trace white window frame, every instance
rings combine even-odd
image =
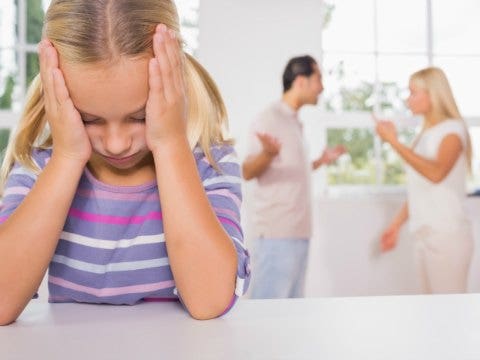
[[[327,144],[327,130],[331,129],[348,128],[359,128],[372,130],[374,137],[374,152],[376,160],[376,180],[375,184],[358,185],[329,185],[327,181],[327,175],[324,171],[320,177],[320,183],[324,184],[320,190],[321,193],[328,193],[341,194],[342,192],[351,193],[369,193],[400,192],[404,191],[404,185],[385,185],[381,183],[382,178],[381,139],[375,134],[373,121],[369,112],[349,112],[337,113],[324,110],[319,120],[322,130],[323,144]],[[460,54],[435,54],[433,50],[434,38],[433,29],[432,0],[425,0],[426,4],[426,24],[427,28],[426,35],[426,53],[422,52],[380,52],[378,48],[377,4],[379,0],[372,0],[374,3],[374,14],[373,18],[374,24],[374,48],[373,52],[352,51],[337,51],[325,52],[322,46],[321,53],[322,62],[325,53],[334,54],[363,55],[367,54],[374,56],[375,68],[374,89],[379,89],[380,85],[378,61],[380,55],[425,55],[428,61],[428,66],[433,66],[435,62],[435,56],[443,56],[447,55],[459,57],[467,56],[470,57],[480,57],[480,54],[458,55]],[[469,127],[476,127],[480,126],[480,115],[463,118]],[[379,101],[374,104],[374,112],[379,113]],[[403,124],[400,121],[397,125],[402,128]]]

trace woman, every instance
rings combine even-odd
[[[471,160],[471,145],[466,124],[460,114],[447,79],[443,71],[439,68],[429,67],[415,73],[410,77],[408,105],[413,114],[423,116],[423,128],[412,147],[401,144],[398,140],[395,127],[391,121],[377,121],[376,131],[383,140],[389,143],[407,164],[407,193],[408,199],[381,237],[381,247],[384,252],[395,248],[401,226],[409,219],[411,231],[416,239],[415,248],[415,257],[416,269],[423,293],[462,293],[467,291],[467,281],[473,246],[472,231],[464,207],[466,174]]]

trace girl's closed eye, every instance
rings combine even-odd
[[[81,117],[82,121],[85,125],[89,125],[98,123],[100,120],[100,118],[93,116],[85,114],[81,114]]]
[[[140,116],[136,117],[132,117],[129,119],[133,122],[137,122],[141,123],[145,122],[145,116]]]

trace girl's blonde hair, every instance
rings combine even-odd
[[[451,120],[461,121],[465,127],[467,139],[466,150],[466,154],[468,166],[471,166],[472,153],[471,142],[467,125],[460,113],[448,80],[443,70],[436,67],[427,67],[412,74],[409,81],[421,89],[422,89],[428,92],[434,114],[438,117],[440,121]],[[423,132],[428,124],[424,124]]]
[[[178,14],[174,2],[170,0],[53,0],[46,12],[43,31],[43,36],[51,41],[63,61],[71,63],[113,63],[122,56],[137,57],[147,54],[153,54],[152,41],[156,26],[160,23],[175,31],[178,39],[180,39]],[[210,149],[211,145],[231,143],[226,137],[227,126],[227,116],[224,103],[215,83],[204,68],[190,54],[185,54],[186,59],[184,71],[187,95],[187,136],[192,150],[197,144],[202,148],[211,164],[216,167]],[[34,171],[39,171],[31,156],[34,147],[49,148],[53,143],[47,126],[41,80],[38,74],[31,84],[27,95],[25,107],[15,135],[8,145],[0,174],[0,194],[9,171],[16,161]]]

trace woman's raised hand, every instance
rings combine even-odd
[[[391,121],[379,119],[374,115],[373,114],[373,119],[376,125],[375,130],[382,140],[391,144],[395,143],[398,139],[397,138],[397,133],[395,124]]]
[[[40,71],[46,115],[52,136],[53,144],[53,155],[57,157],[60,156],[68,159],[72,161],[78,161],[86,164],[91,155],[91,145],[86,131],[80,115],[76,109],[70,97],[62,72],[59,68],[59,62],[57,52],[51,43],[46,38],[39,43],[39,53]]]
[[[180,138],[184,140],[186,136],[186,97],[184,79],[184,56],[182,52],[177,38],[173,30],[168,29],[165,25],[161,24],[156,27],[156,31],[153,37],[153,43],[154,57],[150,60],[149,67],[149,95],[146,107],[146,136],[148,148],[152,151],[163,143]]]

